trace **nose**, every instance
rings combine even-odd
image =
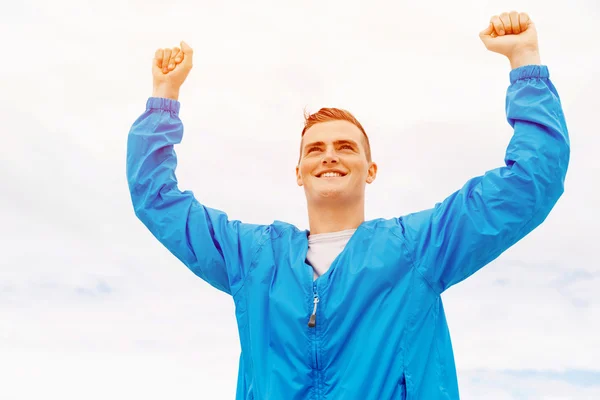
[[[324,154],[322,160],[322,164],[325,165],[331,164],[335,164],[339,162],[339,158],[337,154],[334,149],[328,147]]]

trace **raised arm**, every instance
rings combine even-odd
[[[182,141],[183,125],[179,117],[180,104],[177,99],[180,87],[192,67],[192,50],[182,41],[182,50],[157,51],[153,64],[154,89],[153,96],[148,99],[145,112],[135,121],[128,135],[127,150],[127,178],[135,214],[163,245],[197,275],[218,289],[233,295],[242,285],[255,248],[265,233],[263,226],[243,224],[238,221],[229,221],[225,213],[204,206],[197,201],[192,192],[179,190],[175,172],[177,161],[174,146]],[[167,67],[171,61],[174,67]]]
[[[504,14],[493,19],[489,27],[480,34],[487,49],[507,56],[511,64],[510,81],[506,99],[506,111],[508,122],[515,131],[506,151],[505,165],[469,180],[462,188],[431,209],[408,215],[399,219],[409,243],[413,243],[414,263],[417,269],[438,293],[463,280],[490,262],[541,224],[548,215],[564,191],[564,182],[570,156],[570,146],[566,124],[558,93],[549,78],[548,67],[539,64],[536,30],[526,14]]]

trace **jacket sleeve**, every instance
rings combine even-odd
[[[229,221],[225,213],[204,206],[197,201],[193,193],[189,191],[180,191],[175,173],[177,162],[174,145],[181,142],[183,134],[183,125],[179,117],[180,102],[170,99],[150,97],[147,102],[145,111],[133,124],[128,135],[126,171],[131,198],[135,214],[157,239],[195,274],[219,290],[233,295],[242,286],[253,252],[265,231],[263,226],[243,224],[238,221]]]
[[[433,208],[398,218],[413,255],[415,267],[437,293],[441,293],[451,286],[465,279],[490,262],[542,223],[548,215],[564,191],[564,183],[570,156],[570,144],[565,120],[558,93],[549,78],[548,67],[541,65],[527,65],[511,71],[505,106],[507,119],[514,131],[505,156],[505,166],[487,172],[483,175],[471,179],[461,188]]]

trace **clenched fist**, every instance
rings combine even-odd
[[[534,23],[532,22],[527,13],[520,13],[513,11],[509,13],[503,13],[498,16],[493,16],[490,21],[489,26],[480,33],[479,36],[488,50],[504,55],[510,60],[512,69],[529,64],[540,64],[540,60],[537,33]]]
[[[193,65],[193,49],[183,41],[180,42],[181,49],[176,47],[157,50],[152,63],[153,87],[153,97],[162,97],[177,100],[179,95],[179,89],[187,77]]]

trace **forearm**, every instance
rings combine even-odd
[[[262,226],[243,224],[238,221],[229,221],[226,213],[203,205],[197,200],[191,191],[183,191],[179,189],[176,175],[177,159],[174,148],[183,139],[183,122],[178,118],[179,103],[169,99],[152,97],[148,100],[145,112],[135,121],[129,133],[127,145],[127,178],[132,201],[136,216],[162,244],[194,273],[217,289],[229,294],[237,292],[243,284],[249,261],[256,250],[255,245],[266,231]]]
[[[162,98],[150,98],[147,103],[146,111],[135,121],[128,135],[127,152],[127,177],[134,207],[138,209],[150,206],[149,204],[160,198],[158,191],[175,189],[177,181],[174,172],[177,162],[173,146],[181,141],[183,134],[183,126],[178,117],[179,103]]]
[[[541,65],[541,60],[539,50],[536,49],[534,50],[521,51],[509,57],[510,65],[513,70],[526,65]]]
[[[179,92],[179,88],[175,88],[174,89],[172,85],[163,85],[159,86],[156,86],[153,88],[152,97],[163,98],[175,100],[177,101],[178,100]]]
[[[570,143],[565,119],[558,93],[550,80],[547,67],[540,65],[511,70],[511,85],[507,91],[506,110],[507,120],[515,131],[506,153],[506,160],[513,172],[529,182],[529,193],[536,196],[533,200],[542,214],[548,213],[562,192],[570,155]]]
[[[484,175],[471,179],[461,188],[432,209],[410,215],[402,219],[405,233],[415,245],[414,252],[415,265],[421,274],[438,293],[463,280],[490,262],[542,223],[554,206],[563,192],[570,153],[569,137],[558,93],[549,79],[548,69],[544,66],[529,65],[511,71],[506,103],[507,120],[515,130],[506,152],[504,166],[488,171]]]
[[[229,291],[223,259],[213,244],[215,239],[211,232],[213,224],[209,219],[206,210],[196,200],[191,190],[183,192],[179,189],[176,175],[177,159],[174,146],[182,141],[183,133],[183,125],[178,116],[179,103],[169,99],[152,97],[147,102],[146,110],[134,123],[128,135],[127,148],[127,177],[131,199],[136,216],[165,247],[197,275],[209,281],[221,290]],[[202,265],[215,265],[214,272],[203,270]]]

